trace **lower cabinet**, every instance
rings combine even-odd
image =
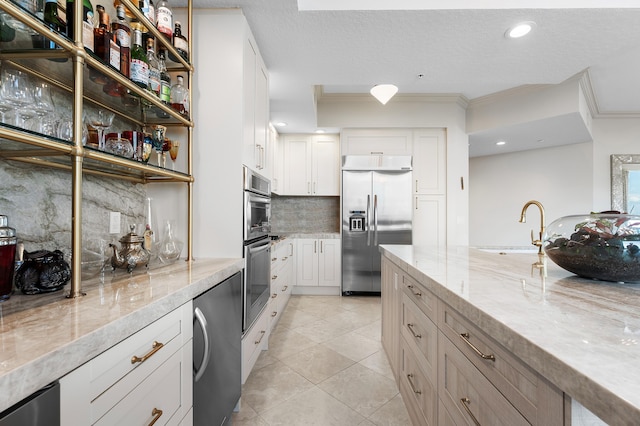
[[[271,294],[269,304],[269,309],[271,318],[270,329],[274,328],[285,309],[293,289],[293,261],[294,243],[286,240],[278,243],[272,253],[273,253],[271,267]]]
[[[193,398],[192,379],[193,362],[192,357],[192,303],[189,302],[146,327],[60,379],[61,393],[61,423],[66,426],[127,424],[134,425],[192,425],[191,412]]]
[[[394,370],[398,369],[397,382],[413,425],[534,425],[547,426],[564,424],[564,397],[563,393],[471,322],[436,296],[424,286],[384,256],[382,262],[383,273],[382,324],[383,346]],[[399,337],[400,356],[398,360],[390,335],[393,329]],[[394,304],[399,313],[399,319],[390,314],[395,308],[384,304]],[[398,364],[394,367],[394,358]]]
[[[301,238],[296,240],[296,289],[293,291],[298,294],[311,294],[315,290],[305,291],[305,287],[325,288],[326,294],[339,294],[341,283],[341,239],[307,239]]]
[[[248,331],[245,332],[242,339],[242,384],[245,383],[259,356],[262,350],[268,349],[268,339],[270,332],[270,311],[268,305],[262,312]]]

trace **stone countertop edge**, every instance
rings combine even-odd
[[[199,259],[191,262],[179,261],[163,267],[129,275],[124,270],[112,275],[106,272],[104,281],[94,279],[83,282],[83,291],[87,295],[73,299],[66,298],[68,284],[63,291],[49,294],[27,296],[16,293],[7,301],[0,304],[0,406],[0,413],[46,385],[56,380],[175,309],[179,307],[243,269],[243,259]]]
[[[547,275],[542,283],[532,265],[539,259],[536,253],[502,255],[464,247],[437,248],[387,245],[380,248],[381,253],[399,266],[447,304],[459,312],[557,387],[608,423],[626,425],[636,424],[640,415],[640,345],[635,338],[640,332],[640,313],[636,310],[640,303],[640,285],[602,282],[580,278],[560,268],[547,258]],[[627,329],[631,329],[626,343],[625,340]]]
[[[341,236],[340,232],[329,232],[307,233],[288,233],[282,232],[284,233],[273,233],[276,235],[280,236],[280,239],[276,241],[281,241],[290,238],[306,238],[313,239],[311,238],[324,239],[340,239]]]

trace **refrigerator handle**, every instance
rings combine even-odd
[[[194,322],[197,321],[200,325],[202,329],[204,340],[204,353],[202,363],[199,370],[196,371],[194,367],[194,382],[198,382],[203,375],[207,367],[211,354],[211,349],[210,345],[206,319],[200,309],[197,306],[194,310]]]
[[[371,223],[369,219],[370,215],[370,195],[367,195],[366,223],[367,229],[367,246],[371,246]]]
[[[374,246],[378,246],[378,222],[377,224],[378,218],[377,212],[378,206],[378,199],[377,195],[374,195],[374,206],[373,210],[374,224]]]

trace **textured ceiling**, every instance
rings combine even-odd
[[[640,8],[574,9],[393,10],[299,11],[296,0],[194,0],[194,7],[241,7],[248,21],[270,74],[271,120],[290,123],[284,132],[311,132],[315,130],[314,86],[323,86],[324,93],[365,93],[375,83],[395,83],[401,93],[460,93],[470,100],[526,84],[558,84],[582,71],[589,69],[598,111],[603,114],[622,113],[640,116]],[[529,37],[509,41],[503,36],[507,28],[520,21],[534,21],[537,27]]]

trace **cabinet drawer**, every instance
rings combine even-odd
[[[418,425],[436,425],[436,409],[438,400],[436,382],[429,379],[427,374],[421,367],[421,357],[415,354],[403,337],[400,340],[402,356],[402,368],[399,380],[399,388],[413,424]]]
[[[438,394],[450,416],[457,425],[469,424],[516,426],[530,424],[510,402],[498,391],[448,338],[440,333],[439,340],[440,349],[439,366],[439,385]]]
[[[448,338],[469,360],[501,393],[508,396],[511,402],[531,424],[537,424],[541,425],[554,424],[562,418],[563,409],[562,404],[562,393],[542,377],[446,304],[441,303],[439,314],[439,328]]]
[[[438,331],[436,326],[413,301],[407,294],[402,294],[402,313],[401,320],[402,324],[401,333],[408,345],[420,356],[422,365],[432,383],[436,383],[437,377],[437,339]]]
[[[419,308],[435,323],[437,322],[437,297],[432,292],[428,290],[421,284],[411,277],[403,273],[402,284],[403,293],[407,295],[410,299],[414,301]]]
[[[94,424],[98,426],[117,425],[148,425],[157,417],[156,425],[179,425],[183,420],[184,415],[188,413],[191,407],[191,398],[185,398],[182,394],[185,387],[191,387],[192,368],[191,357],[192,345],[189,343],[177,351],[171,356],[149,376],[125,396]],[[110,399],[108,394],[100,396],[99,400]],[[97,400],[95,405],[100,405]]]
[[[246,332],[242,339],[242,383],[244,383],[249,375],[256,361],[262,350],[267,348],[268,339],[270,327],[270,306],[267,306],[260,315],[249,331]]]

